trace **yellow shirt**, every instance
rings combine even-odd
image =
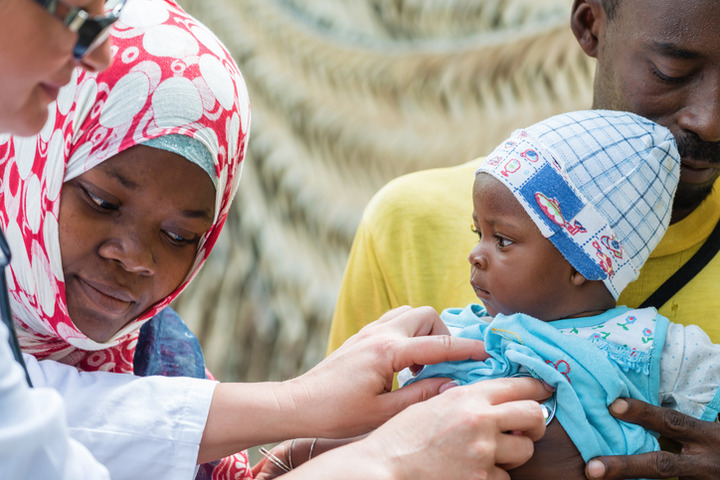
[[[720,219],[720,194],[716,188],[708,199],[701,204],[692,214],[679,222],[672,224],[643,267],[637,280],[628,285],[618,298],[618,304],[636,307],[655,291],[658,287],[681,267],[704,243]],[[720,314],[720,255],[716,255],[707,266],[658,310],[672,322],[688,325],[693,324],[700,326],[709,336],[713,342],[720,343],[720,320],[714,317]]]
[[[475,170],[481,158],[458,166],[416,172],[395,179],[378,192],[367,206],[353,243],[334,314],[329,337],[328,353],[336,349],[349,337],[390,309],[404,305],[419,306],[430,305],[439,312],[448,307],[461,307],[478,301],[469,283],[470,267],[467,258],[478,237],[471,232],[472,218],[472,188]],[[720,193],[715,192],[688,217],[672,225],[641,271],[639,279],[629,285],[620,296],[618,304],[636,307],[697,251],[720,218]],[[700,325],[715,343],[720,343],[720,322],[713,318],[720,310],[720,254],[687,285],[658,310],[673,322]]]

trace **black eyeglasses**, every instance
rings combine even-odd
[[[50,13],[63,22],[69,30],[78,34],[78,39],[73,51],[74,59],[79,60],[107,39],[110,33],[110,28],[119,18],[121,12],[125,5],[127,0],[110,0],[106,3],[107,13],[103,15],[93,16],[81,8],[67,6],[59,0],[34,0]]]

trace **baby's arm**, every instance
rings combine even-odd
[[[720,345],[713,344],[703,330],[694,325],[687,326],[671,323],[668,327],[665,345],[661,356],[660,371],[659,399],[661,406],[674,409],[691,416],[705,420],[715,421],[720,409]]]

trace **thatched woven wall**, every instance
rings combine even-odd
[[[222,239],[203,271],[175,305],[201,338],[209,366],[224,380],[284,379],[310,367],[322,358],[331,315],[351,240],[363,208],[374,192],[391,178],[416,169],[460,163],[487,152],[512,130],[558,112],[590,106],[593,65],[580,51],[568,27],[571,0],[179,0],[186,9],[212,28],[232,51],[248,84],[253,114],[249,149],[240,189]]]

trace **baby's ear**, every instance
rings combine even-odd
[[[570,281],[572,285],[577,287],[581,286],[588,281],[583,275],[573,268],[571,274]]]

